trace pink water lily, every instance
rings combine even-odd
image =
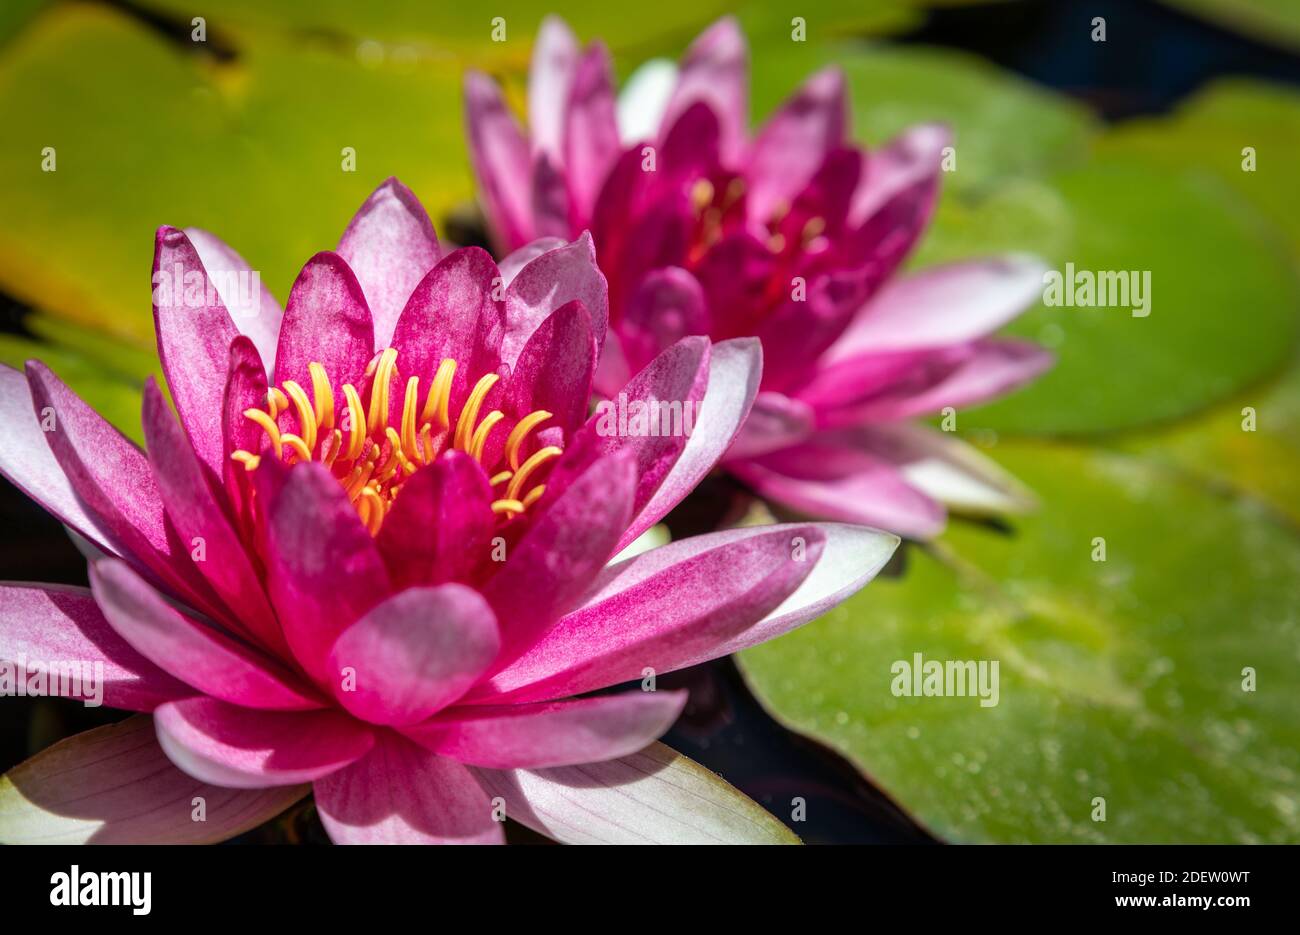
[[[563,840],[690,839],[693,817],[654,799],[681,783],[646,784],[672,757],[645,749],[673,723],[686,698],[677,691],[591,692],[704,661],[789,631],[856,591],[882,567],[898,540],[869,530],[826,523],[747,528],[687,539],[611,562],[676,504],[731,445],[758,390],[758,342],[684,337],[656,356],[620,390],[631,400],[692,402],[700,409],[691,435],[603,435],[587,408],[608,317],[606,287],[586,236],[500,269],[481,248],[443,250],[413,193],[389,179],[361,207],[335,250],[314,255],[295,281],[282,314],[269,292],[233,289],[248,264],[208,232],[162,228],[157,235],[154,284],[158,349],[175,413],[152,381],[144,393],[144,452],[110,426],[39,361],[0,371],[0,471],[72,530],[90,559],[91,589],[18,583],[0,586],[0,661],[37,668],[70,659],[103,664],[105,705],[152,715],[72,738],[10,772],[0,784],[0,840],[218,841],[262,822],[313,790],[320,819],[335,842],[501,842],[503,813]]]
[[[568,238],[590,227],[610,290],[610,333],[596,380],[606,394],[683,335],[761,338],[765,360],[761,391],[742,435],[725,458],[725,466],[769,500],[808,515],[881,526],[909,536],[929,537],[943,529],[946,513],[941,501],[973,511],[1014,510],[1030,502],[1027,493],[988,460],[956,439],[909,420],[994,399],[1029,381],[1052,363],[1050,354],[1028,342],[987,337],[1034,302],[1042,286],[1042,266],[1027,257],[1003,257],[898,274],[933,213],[948,134],[942,126],[916,126],[870,154],[851,140],[844,77],[833,67],[813,75],[751,139],[747,131],[747,50],[735,21],[723,18],[694,41],[679,66],[652,62],[633,76],[617,100],[607,51],[596,41],[583,50],[562,21],[546,20],[535,47],[528,94],[529,138],[512,117],[496,84],[478,73],[466,78],[467,123],[484,212],[498,250],[541,250],[535,238]]]

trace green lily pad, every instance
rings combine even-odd
[[[0,229],[0,289],[61,318],[110,333],[147,349],[153,342],[149,287],[154,231],[160,224],[207,227],[237,247],[282,301],[296,273],[313,252],[334,246],[352,213],[385,177],[397,174],[421,196],[435,218],[473,194],[460,127],[459,73],[452,65],[368,66],[337,54],[325,43],[261,44],[220,65],[171,44],[138,21],[107,8],[72,6],[48,9],[7,46],[0,62],[0,115],[7,141],[0,151],[0,199],[6,206],[6,222]],[[45,147],[53,147],[57,171],[41,171]],[[355,171],[343,171],[344,147],[355,150]]]
[[[1300,3],[1295,0],[1163,0],[1167,4],[1239,32],[1259,41],[1294,49],[1300,47]]]
[[[1039,493],[1044,507],[1009,536],[966,526],[950,531],[934,556],[913,549],[902,579],[875,581],[846,605],[804,629],[742,654],[742,666],[757,695],[780,720],[839,749],[942,837],[968,842],[1300,842],[1300,700],[1293,680],[1300,651],[1300,541],[1270,513],[1250,500],[1227,499],[1178,474],[1130,456],[1027,443],[999,446],[1000,461]],[[924,660],[982,660],[999,662],[998,704],[983,707],[978,697],[895,697],[891,666],[920,652]],[[1097,537],[1105,538],[1106,562],[1092,561]],[[1255,673],[1255,691],[1242,690],[1247,668]]]
[[[1101,155],[1148,163],[1159,168],[1180,170],[1190,166],[1201,168],[1225,182],[1282,231],[1288,239],[1293,256],[1300,257],[1300,188],[1294,183],[1295,141],[1300,138],[1300,94],[1290,88],[1244,79],[1226,79],[1209,86],[1180,107],[1172,117],[1134,119],[1095,139],[1095,149]],[[1247,148],[1253,151],[1253,170],[1249,166]]]
[[[1037,253],[1056,271],[1132,271],[1151,274],[1149,315],[1135,318],[1131,306],[1087,307],[1040,304],[1015,321],[1006,332],[1041,342],[1059,355],[1055,367],[1026,388],[989,406],[964,413],[963,427],[1023,434],[1078,435],[1128,429],[1192,414],[1278,371],[1289,358],[1296,341],[1300,299],[1294,269],[1270,227],[1219,180],[1196,170],[1175,171],[1115,160],[1100,160],[1049,178],[1057,198],[1035,187],[1012,199],[990,199],[988,206],[945,208],[923,248],[919,264],[1017,249]],[[1061,225],[1044,234],[1042,218],[1058,217]],[[982,245],[977,238],[981,227],[989,234]]]
[[[1281,377],[1242,392],[1194,420],[1119,440],[1122,446],[1194,476],[1218,489],[1229,490],[1258,497],[1300,527],[1300,412],[1300,364],[1293,364]]]

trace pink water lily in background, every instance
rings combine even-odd
[[[503,812],[561,840],[690,838],[691,815],[630,796],[598,793],[654,769],[624,764],[671,726],[686,700],[678,691],[592,692],[714,658],[780,634],[826,610],[868,582],[896,547],[894,536],[837,524],[782,525],[717,532],[616,559],[691,489],[733,442],[759,388],[759,343],[683,336],[653,355],[618,389],[631,401],[679,401],[699,405],[692,434],[623,436],[600,433],[587,407],[608,321],[607,288],[587,237],[539,248],[500,267],[480,248],[444,250],[413,193],[390,179],[363,204],[336,248],[311,257],[293,285],[283,312],[268,292],[235,291],[248,265],[208,232],[162,228],[157,235],[154,279],[157,344],[175,413],[156,384],[147,386],[142,413],[147,452],[120,435],[40,362],[0,371],[0,471],[73,531],[90,561],[91,589],[33,584],[0,585],[0,661],[39,667],[60,659],[102,663],[106,705],[152,715],[71,738],[10,773],[0,785],[0,840],[219,840],[261,823],[312,790],[324,827],[335,842],[501,842]],[[569,784],[562,769],[578,766],[584,779]]]
[[[911,420],[997,398],[1032,379],[1051,364],[1051,355],[1031,343],[987,336],[1031,305],[1042,288],[1043,267],[1029,257],[999,257],[900,274],[899,269],[931,218],[949,134],[942,126],[916,126],[871,153],[851,141],[844,77],[835,67],[814,74],[751,139],[748,132],[747,45],[733,19],[723,19],[695,40],[678,67],[658,61],[640,69],[617,99],[608,55],[598,41],[583,49],[562,21],[546,20],[535,47],[528,89],[528,136],[520,129],[494,81],[473,72],[466,77],[466,106],[472,158],[491,235],[499,251],[540,250],[590,229],[610,291],[610,328],[596,382],[606,395],[683,335],[706,335],[716,341],[751,335],[762,340],[765,361],[761,390],[742,434],[725,457],[725,467],[765,497],[803,514],[880,526],[915,538],[933,536],[945,525],[945,503],[975,512],[998,512],[1027,506],[1028,494],[991,462],[957,439]]]

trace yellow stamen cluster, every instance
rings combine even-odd
[[[310,362],[311,394],[292,379],[268,391],[266,409],[250,408],[243,415],[263,429],[275,457],[289,462],[317,460],[334,473],[372,535],[377,534],[405,479],[450,447],[467,453],[489,470],[492,489],[502,488],[490,509],[505,520],[523,513],[544,494],[545,484],[528,484],[539,469],[562,454],[558,447],[545,446],[523,460],[522,447],[530,433],[551,418],[552,413],[539,409],[519,419],[507,436],[502,453],[493,465],[484,463],[489,435],[507,417],[498,409],[479,417],[487,397],[500,378],[495,372],[482,376],[474,385],[455,419],[450,414],[452,384],[458,364],[452,359],[442,360],[420,404],[420,378],[414,374],[406,379],[399,426],[389,425],[390,389],[394,377],[400,382],[396,349],[388,348],[371,361],[365,376],[373,378],[366,405],[353,384],[343,384],[339,424],[336,428],[336,397],[333,384],[321,363]],[[249,471],[257,470],[261,456],[240,449],[230,456]],[[284,414],[290,415],[298,432],[281,431],[279,419]]]

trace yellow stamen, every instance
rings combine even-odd
[[[505,455],[512,470],[518,470],[520,463],[520,445],[529,432],[541,423],[552,417],[552,413],[544,410],[537,410],[527,415],[518,422],[507,438],[505,449]]]
[[[316,427],[315,414],[306,393],[300,385],[292,380],[285,380],[283,388],[295,406],[299,422],[300,435],[309,451],[314,450],[316,439]]]
[[[493,476],[489,482],[490,486],[494,487],[501,483],[509,480],[513,476],[513,472],[509,470],[505,470]]]
[[[251,472],[259,466],[261,457],[244,450],[236,450],[231,455],[232,460],[243,464],[246,470]]]
[[[368,508],[368,515],[362,519],[372,536],[378,533],[386,512],[386,508],[383,500],[374,488],[367,486],[361,490],[361,500]]]
[[[290,447],[301,461],[311,461],[311,451],[306,445],[304,440],[295,434],[285,432],[282,436],[282,442]]]
[[[493,427],[499,422],[504,419],[504,415],[498,410],[492,410],[482,421],[474,432],[469,445],[469,454],[477,461],[482,461],[488,435]]]
[[[381,354],[375,372],[371,392],[367,428],[369,433],[375,433],[387,424],[389,405],[390,381],[396,364],[397,350],[388,347]]]
[[[505,493],[506,499],[518,499],[519,495],[532,473],[539,467],[549,461],[559,457],[562,453],[562,449],[554,446],[548,446],[539,450],[529,457],[514,475]]]
[[[243,415],[258,424],[265,432],[269,438],[277,458],[282,457],[283,450],[280,431],[272,417],[262,410],[251,408],[244,411]]]
[[[321,461],[327,467],[332,466],[337,457],[342,446],[342,434],[340,430],[334,429],[330,434],[329,439],[323,448]]]
[[[536,502],[542,496],[546,489],[546,484],[539,484],[532,489],[521,501],[525,509],[526,509]]]
[[[351,384],[344,384],[343,389],[348,408],[348,415],[350,435],[349,443],[346,460],[355,460],[361,456],[365,437],[365,422],[364,411],[358,393]]]
[[[506,499],[502,499],[492,502],[491,507],[492,511],[497,514],[518,514],[524,512],[525,508],[523,504],[518,500]]]
[[[280,389],[272,387],[268,391],[268,408],[272,418],[277,418],[280,412],[284,411],[288,405],[288,401],[285,395]]]
[[[457,364],[450,358],[442,360],[432,382],[420,419],[423,422],[430,422],[436,414],[439,423],[443,429],[450,428],[449,407],[452,384]]]
[[[417,447],[417,430],[416,423],[418,400],[419,376],[411,376],[407,382],[403,406],[400,438],[402,450],[409,460],[419,458]]]
[[[712,183],[707,179],[701,178],[695,182],[690,191],[690,198],[694,210],[697,215],[713,202],[715,193]]]
[[[312,379],[314,406],[318,427],[328,430],[334,428],[334,399],[332,387],[328,375],[321,364],[317,362],[310,362],[309,371]]]
[[[458,418],[454,439],[454,447],[461,451],[468,451],[471,436],[477,423],[479,411],[487,395],[499,379],[498,374],[490,373],[480,378],[471,392]]]

